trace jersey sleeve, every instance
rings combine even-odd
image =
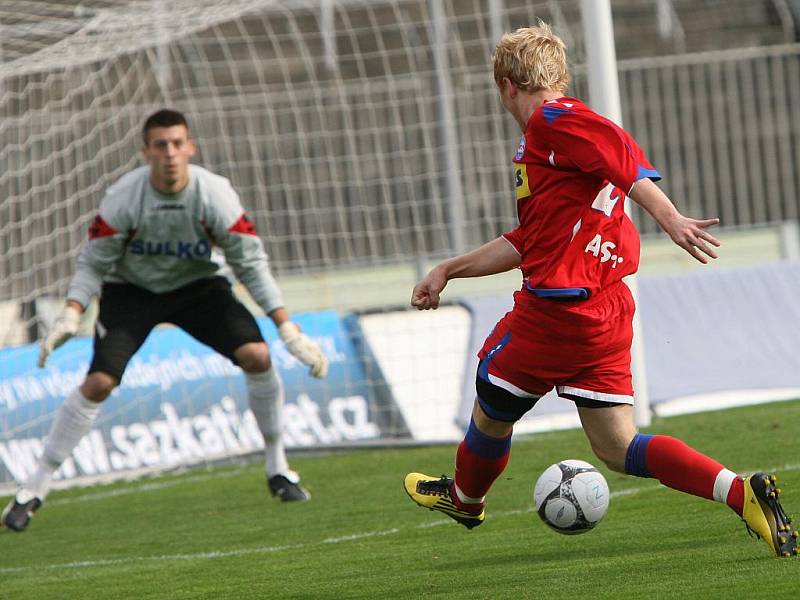
[[[522,255],[523,251],[523,245],[524,235],[521,227],[518,227],[510,231],[503,233],[501,237],[503,237],[506,241],[510,243],[512,247],[516,250],[518,254]]]
[[[85,308],[94,297],[99,295],[104,277],[123,256],[127,242],[135,231],[130,209],[131,203],[124,192],[112,186],[107,192],[88,230],[88,235],[79,252],[75,272],[70,284],[67,298],[78,302]]]
[[[268,258],[254,225],[245,213],[238,196],[228,181],[223,180],[212,195],[208,204],[204,225],[215,243],[223,250],[227,264],[233,269],[237,278],[246,288],[256,302],[266,314],[284,306],[284,302],[281,291],[270,270]]]
[[[630,191],[635,182],[645,177],[655,180],[661,179],[660,174],[650,163],[637,143],[622,129],[610,121],[590,112],[581,112],[555,106],[544,106],[541,112],[540,130],[543,134],[543,139],[553,152],[551,160],[557,167],[565,162],[583,172],[594,174],[607,180],[623,190]]]

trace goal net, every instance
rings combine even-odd
[[[395,396],[418,403],[439,395],[442,406],[428,410],[429,425],[445,421],[453,438],[453,418],[431,413],[454,410],[460,399],[467,333],[464,308],[452,307],[421,325],[401,316],[389,324],[373,317],[343,319],[350,311],[406,306],[414,280],[435,260],[480,243],[513,226],[515,217],[506,172],[494,168],[518,134],[500,113],[489,66],[494,39],[500,30],[552,16],[546,3],[507,2],[491,23],[484,2],[371,1],[150,0],[67,2],[12,1],[4,4],[0,96],[4,117],[0,130],[4,168],[0,180],[0,299],[14,326],[4,329],[5,345],[35,340],[66,293],[78,250],[107,185],[140,163],[140,126],[148,113],[166,106],[186,112],[200,151],[195,162],[231,179],[261,234],[291,310],[332,355],[331,377],[324,382],[310,381],[277,342],[271,345],[287,385],[286,437],[289,446],[341,445],[411,437],[409,427],[425,427],[424,418],[404,419]],[[66,478],[161,467],[255,450],[261,443],[236,369],[170,330],[156,331],[129,368],[119,392],[107,401],[95,432],[86,437],[60,473]],[[3,422],[0,463],[3,480],[25,477],[60,400],[82,377],[92,352],[89,338],[71,341],[55,355],[45,374],[35,370],[35,348],[19,346],[0,358]],[[84,319],[84,333],[91,333],[91,319]]]
[[[501,114],[491,76],[490,57],[498,32],[543,18],[553,20],[547,3],[504,2],[496,23],[491,22],[484,2],[329,0],[235,0],[223,3],[205,0],[54,3],[23,1],[5,3],[17,21],[4,29],[0,78],[4,164],[1,242],[7,259],[0,283],[0,297],[24,301],[65,292],[78,247],[105,187],[139,162],[140,127],[147,113],[170,105],[187,113],[200,150],[197,162],[231,179],[253,215],[278,275],[433,260],[487,239],[513,224],[514,206],[505,201],[510,189],[505,172],[496,168],[508,152],[507,141],[519,137],[514,125]]]

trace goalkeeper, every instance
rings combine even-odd
[[[26,528],[34,511],[40,507],[47,494],[52,475],[92,427],[104,401],[121,380],[127,364],[155,326],[165,321],[174,324],[237,364],[245,373],[249,403],[265,441],[267,481],[270,492],[284,501],[306,501],[310,496],[289,466],[281,439],[283,395],[282,383],[254,317],[234,296],[227,276],[228,266],[275,325],[289,352],[310,368],[312,377],[325,377],[329,363],[318,345],[299,330],[289,317],[280,291],[270,271],[264,247],[229,181],[189,162],[196,150],[185,117],[177,111],[161,110],[148,117],[143,128],[145,165],[123,176],[108,189],[80,253],[64,307],[40,347],[39,366],[43,368],[50,353],[76,333],[81,315],[93,297],[100,296],[99,314],[95,330],[93,359],[84,382],[69,394],[57,412],[36,469],[1,515],[3,524],[20,532]]]

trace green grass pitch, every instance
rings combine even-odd
[[[454,447],[372,450],[294,457],[293,462],[314,497],[304,505],[282,505],[267,495],[261,464],[191,471],[184,474],[53,493],[26,533],[0,532],[0,599],[194,599],[307,598],[311,599],[724,598],[795,597],[800,589],[800,559],[770,558],[765,543],[749,538],[741,521],[727,507],[665,489],[655,481],[622,476],[603,469],[613,493],[609,513],[596,529],[582,536],[561,536],[547,529],[532,510],[532,485],[545,466],[564,458],[584,459],[598,466],[580,430],[515,438],[510,465],[490,494],[485,524],[471,532],[442,516],[413,505],[402,489],[405,472],[452,473]],[[800,400],[659,420],[648,430],[677,436],[740,472],[777,469],[784,508],[800,519]]]

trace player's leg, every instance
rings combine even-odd
[[[528,392],[510,382],[496,359],[498,351],[505,347],[510,338],[504,338],[496,344],[490,343],[495,351],[489,351],[479,365],[476,381],[477,396],[470,423],[465,435],[456,452],[454,479],[444,476],[438,479],[421,473],[408,473],[404,483],[406,492],[418,505],[442,512],[469,528],[480,525],[485,517],[485,498],[494,482],[504,470],[510,457],[511,439],[514,423],[533,407],[544,391]]]
[[[94,356],[87,376],[81,385],[70,392],[57,411],[34,470],[20,488],[3,512],[0,520],[6,527],[19,531],[25,530],[33,513],[41,506],[47,496],[54,473],[71,453],[83,437],[90,432],[99,414],[101,404],[119,383],[129,360],[144,341],[155,323],[153,313],[148,309],[150,294],[133,286],[121,285],[106,285],[103,290],[94,342]]]
[[[586,367],[557,386],[558,395],[572,400],[576,403],[584,429],[595,454],[613,470],[643,477],[654,477],[666,486],[691,494],[727,503],[741,514],[743,485],[735,474],[716,461],[691,448],[681,441],[669,436],[656,436],[637,433],[633,415],[633,390],[630,366],[630,350],[633,334],[631,321],[633,301],[626,304],[631,309],[622,312],[613,327],[605,332],[606,349],[599,344]],[[608,302],[616,301],[620,293],[629,300],[628,288],[619,288],[619,294],[609,296]]]
[[[713,459],[695,450],[672,436],[641,434],[636,431],[632,404],[606,404],[590,399],[581,400],[575,399],[583,427],[594,453],[612,470],[640,477],[656,478],[665,486],[697,496],[726,503],[738,513],[742,513],[743,497],[743,482],[735,474]]]
[[[90,431],[100,411],[101,404],[119,382],[117,378],[105,372],[94,372],[88,374],[83,383],[69,394],[57,411],[49,433],[46,438],[36,471],[26,482],[25,486],[43,501],[47,494],[52,474],[71,453],[80,440]]]
[[[454,479],[444,475],[438,478],[420,473],[410,473],[405,477],[404,485],[407,493],[417,504],[446,514],[470,529],[482,523],[485,517],[485,498],[491,486],[503,471],[509,461],[513,423],[494,420],[486,414],[476,399],[470,424],[456,452]]]
[[[787,556],[797,553],[797,534],[777,500],[778,491],[775,486],[774,476],[758,473],[748,478],[740,477],[717,461],[697,451],[680,440],[670,436],[642,434],[636,432],[632,405],[622,404],[602,406],[595,404],[581,406],[579,401],[578,409],[582,424],[594,453],[612,470],[641,477],[656,478],[667,487],[726,504],[745,520],[749,528],[763,538],[774,554]]]
[[[234,353],[235,360],[245,373],[249,403],[263,436],[265,445],[265,458],[268,486],[272,495],[278,497],[283,501],[305,501],[311,498],[309,492],[300,485],[300,479],[297,473],[289,468],[282,437],[284,394],[282,382],[276,368],[272,364],[266,343],[249,342],[240,346]]]
[[[180,310],[174,311],[169,320],[203,343],[211,347],[242,368],[245,375],[249,404],[264,439],[265,464],[268,484],[271,493],[284,501],[302,501],[310,499],[310,495],[300,484],[299,475],[289,468],[282,437],[284,393],[281,379],[270,358],[269,350],[257,324],[250,311],[235,298],[227,281],[222,278],[213,278],[192,284],[180,292]]]

